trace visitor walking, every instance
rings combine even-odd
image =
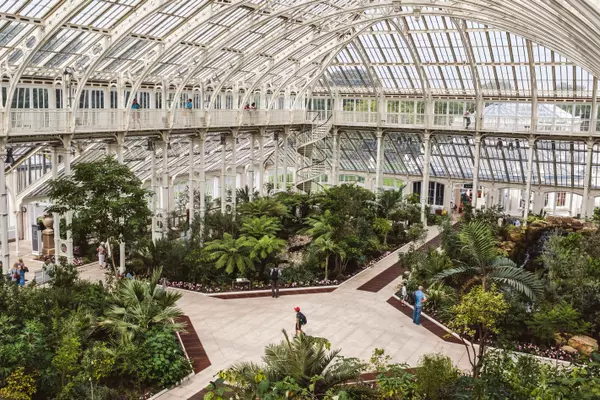
[[[405,282],[402,282],[401,293],[401,304],[402,306],[406,306],[408,298],[407,290]]]
[[[106,251],[104,242],[101,242],[97,249],[97,253],[100,267],[105,269],[106,263],[105,264]]]
[[[415,304],[413,314],[413,321],[416,325],[420,325],[420,318],[422,310],[423,303],[427,301],[427,297],[423,291],[423,286],[419,286],[417,291],[414,292]]]
[[[304,334],[302,327],[307,324],[307,319],[306,317],[301,311],[300,307],[296,306],[294,309],[296,313],[295,336],[296,335],[297,336],[299,332],[303,334]]]
[[[21,258],[19,258],[19,263],[24,270],[26,274],[27,273],[29,272],[28,266],[27,268],[26,266],[23,259]]]
[[[18,264],[18,270],[19,278],[18,283],[20,287],[23,287],[25,283],[25,266],[21,264]]]
[[[10,270],[11,282],[18,285],[20,276],[19,273],[18,263],[15,262],[13,265],[12,269]]]
[[[281,270],[277,267],[275,267],[271,269],[270,273],[271,277],[271,281],[272,297],[274,298],[278,298],[279,296],[279,282],[281,275]]]

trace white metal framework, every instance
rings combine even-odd
[[[5,257],[8,238],[27,236],[17,228],[25,205],[47,198],[47,180],[70,172],[70,164],[112,154],[131,167],[153,192],[153,238],[162,234],[178,193],[197,190],[222,199],[223,212],[237,206],[231,192],[246,185],[265,194],[264,184],[271,179],[275,190],[311,190],[353,179],[374,190],[390,187],[390,180],[413,184],[421,191],[423,208],[433,201],[448,206],[450,195],[438,195],[458,185],[487,188],[499,202],[499,190],[521,190],[523,215],[538,210],[548,192],[564,190],[582,197],[579,213],[588,217],[600,192],[600,157],[597,95],[600,72],[600,7],[592,0],[547,1],[543,0],[213,0],[0,0],[0,164],[10,150],[16,161],[0,170],[0,250]],[[199,205],[190,200],[188,208],[203,215],[207,206],[202,195]],[[65,242],[55,244],[73,256],[69,232]]]

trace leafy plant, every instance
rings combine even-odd
[[[453,365],[452,361],[449,357],[439,354],[429,354],[422,357],[417,368],[415,373],[417,385],[417,390],[425,396],[425,398],[434,400],[448,398],[452,393],[452,386],[459,378],[461,374],[457,368]]]
[[[461,277],[465,278],[464,289],[468,288],[476,283],[480,283],[482,288],[486,290],[493,284],[506,285],[534,300],[541,295],[543,287],[540,281],[531,273],[519,267],[511,260],[498,255],[498,248],[489,228],[486,224],[479,221],[475,221],[463,226],[458,237],[462,247],[462,251],[470,261],[466,263],[456,259],[457,267],[446,270],[436,275],[433,281],[440,281],[448,278]]]
[[[6,380],[6,386],[0,389],[0,398],[7,400],[31,400],[36,391],[35,379],[30,375],[26,374],[23,367],[19,367],[10,374]]]
[[[215,266],[218,269],[225,267],[226,272],[230,274],[236,272],[243,274],[248,270],[254,270],[254,264],[250,255],[253,248],[253,243],[247,237],[243,236],[236,239],[228,233],[224,233],[223,239],[216,239],[206,244],[204,251],[210,261],[216,261]]]
[[[482,367],[486,348],[489,343],[490,336],[498,333],[499,320],[503,317],[508,307],[501,293],[497,293],[492,285],[491,291],[486,291],[480,286],[476,286],[461,299],[460,303],[452,308],[453,317],[447,326],[458,334],[466,349],[469,361],[472,367],[472,374],[474,378],[478,377]]]
[[[572,335],[587,332],[590,328],[590,324],[582,320],[581,314],[568,303],[563,300],[550,309],[537,312],[533,314],[533,318],[527,322],[527,324],[536,338],[542,342],[548,344],[554,344],[556,334],[564,335],[565,334]]]

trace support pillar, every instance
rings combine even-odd
[[[258,159],[259,177],[258,188],[260,196],[264,196],[264,164],[265,160],[264,149],[264,136],[266,132],[265,128],[260,128],[260,133],[258,138],[259,142],[259,152]]]
[[[232,215],[235,215],[237,198],[237,151],[238,133],[238,129],[232,129],[231,146],[231,152],[230,169],[231,191],[231,211]]]
[[[473,177],[473,196],[472,194],[473,202],[473,208],[476,209],[478,201],[479,184],[478,179],[478,175],[480,166],[481,140],[481,135],[476,133],[475,138],[474,162]]]
[[[57,262],[60,255],[60,221],[61,215],[55,212],[53,214],[53,221],[54,243],[54,247],[55,261]],[[55,180],[58,178],[59,153],[56,147],[51,147],[51,158],[52,166],[51,164],[52,172],[52,179]],[[0,158],[4,159],[0,155]]]
[[[163,137],[162,150],[163,156],[162,177],[161,181],[162,189],[161,203],[162,215],[162,227],[163,235],[167,236],[166,235],[168,227],[168,221],[169,203],[170,205],[169,197],[169,193],[170,181],[169,176],[168,157],[169,141],[168,137]]]
[[[379,196],[383,188],[383,171],[384,149],[384,138],[383,131],[378,128],[376,132],[377,141],[376,164],[375,189],[376,196]]]
[[[430,133],[426,131],[423,140],[424,150],[423,173],[421,188],[420,198],[421,206],[421,220],[424,227],[428,226],[427,225],[427,221],[426,208],[428,200],[429,178],[430,164],[431,148],[430,137]]]
[[[205,199],[206,188],[205,187],[206,183],[205,168],[205,141],[206,135],[204,131],[198,141],[198,147],[200,156],[199,177],[200,206],[199,210],[202,229],[204,226],[204,220],[206,208]]]
[[[526,182],[525,197],[525,202],[524,213],[523,215],[524,219],[523,223],[526,227],[529,211],[529,204],[531,197],[531,186],[533,166],[533,159],[535,144],[535,139],[533,136],[528,139],[527,162]],[[536,204],[536,198],[534,198],[534,204]]]
[[[593,216],[593,204],[590,211],[589,202],[589,189],[591,177],[591,170],[593,150],[594,141],[592,139],[588,139],[587,143],[587,148],[586,161],[584,175],[584,182],[581,217],[584,219]]]
[[[195,156],[194,151],[196,143],[195,144],[196,139],[195,136],[189,136],[189,167],[188,190],[188,201],[189,223],[188,227],[190,234],[195,212]]]
[[[250,143],[249,162],[248,169],[247,174],[248,172],[248,188],[250,200],[254,200],[255,176],[255,151],[256,135],[253,131],[251,134]]]
[[[332,153],[331,176],[331,185],[334,186],[339,183],[339,158],[340,160],[339,132],[337,127],[333,127],[332,132],[333,144],[332,149]]]
[[[276,192],[277,191],[279,187],[279,133],[274,131],[273,135],[274,155],[273,154],[274,162],[274,183],[273,188]]]
[[[116,149],[117,161],[122,165],[124,161],[124,154],[123,156],[124,148],[124,133],[117,133],[117,140]],[[120,237],[119,250],[119,273],[124,274],[126,270],[125,263],[125,241]],[[120,223],[124,225],[124,220],[121,218]]]
[[[283,153],[282,162],[283,166],[282,167],[283,171],[282,190],[287,191],[288,171],[288,153],[289,131],[289,126],[284,126],[283,145]]]
[[[154,141],[150,141],[149,144],[151,147],[152,152],[151,159],[151,173],[150,182],[151,192],[150,207],[152,214],[152,227],[151,232],[152,236],[152,240],[156,245],[156,241],[162,237],[162,233],[159,229],[159,220],[157,214],[158,191],[157,184],[157,175],[156,150]],[[165,101],[163,98],[163,102]]]
[[[66,220],[67,230],[66,234],[67,250],[67,264],[73,264],[73,246],[72,231],[71,227],[72,223],[73,211],[69,210],[66,214]],[[71,138],[68,134],[63,138],[64,152],[64,156],[63,160],[65,177],[71,176]]]
[[[226,212],[226,202],[227,204],[226,197],[226,166],[227,168],[226,160],[226,156],[227,138],[225,134],[222,134],[221,139],[221,164],[220,187],[221,212],[223,214],[227,213]]]
[[[11,267],[10,262],[10,258],[8,242],[8,203],[6,183],[5,165],[6,151],[6,142],[2,141],[0,144],[0,243],[2,270],[2,274],[8,274]]]

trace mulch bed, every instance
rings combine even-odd
[[[184,315],[176,319],[176,322],[187,324],[185,328],[186,332],[180,333],[181,340],[188,356],[192,363],[193,369],[196,374],[209,367],[211,363],[194,328],[189,316]]]

